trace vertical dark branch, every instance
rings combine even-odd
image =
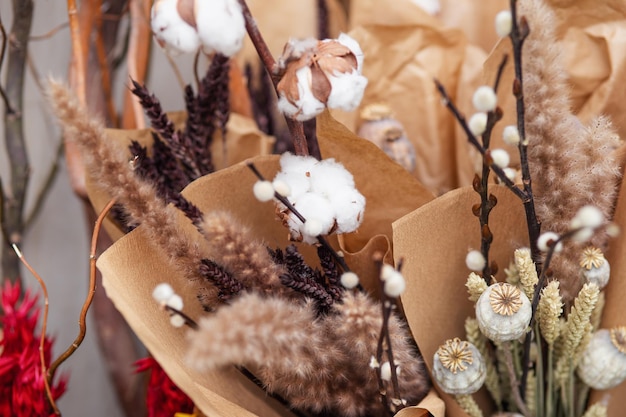
[[[529,27],[526,19],[522,16],[518,21],[516,0],[510,0],[510,4],[512,17],[512,28],[510,36],[513,47],[513,53],[515,73],[515,78],[513,86],[513,93],[516,98],[517,124],[520,138],[519,149],[522,178],[524,190],[527,197],[523,202],[527,220],[530,246],[532,257],[535,262],[540,262],[541,255],[537,247],[537,241],[540,231],[540,225],[536,217],[530,172],[528,161],[527,151],[528,143],[525,136],[525,113],[523,87],[522,66],[522,50],[524,42],[529,33]]]
[[[319,39],[326,39],[330,37],[329,28],[329,14],[328,5],[326,0],[317,0],[317,22],[318,26],[317,31]]]
[[[9,35],[9,43],[5,94],[10,107],[6,108],[4,113],[5,133],[5,142],[10,168],[10,189],[5,191],[3,198],[3,230],[6,234],[4,243],[2,264],[3,268],[2,280],[6,278],[12,281],[19,281],[19,259],[6,243],[21,244],[24,223],[23,210],[30,173],[29,161],[24,138],[23,119],[23,100],[24,80],[27,57],[27,49],[33,14],[33,0],[12,0],[14,21]]]

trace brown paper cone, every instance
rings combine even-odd
[[[403,274],[407,282],[407,289],[401,298],[412,333],[423,355],[429,370],[432,370],[433,355],[441,344],[453,337],[465,338],[464,324],[466,317],[474,317],[473,305],[468,299],[465,284],[469,271],[464,263],[468,250],[480,248],[480,228],[478,220],[471,212],[472,205],[480,202],[479,195],[470,188],[462,188],[448,193],[425,205],[393,223],[394,236],[393,241],[395,259],[404,258]],[[489,224],[494,236],[491,258],[497,262],[501,270],[508,265],[516,248],[529,245],[522,202],[504,187],[494,186],[490,191],[498,198],[498,203],[491,213]],[[466,415],[456,403],[452,397],[438,390],[445,403],[448,417],[460,417]],[[476,394],[476,399],[487,414],[492,408],[487,393],[483,390]]]

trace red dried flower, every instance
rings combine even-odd
[[[148,417],[171,417],[178,413],[192,413],[194,409],[194,405],[191,399],[179,388],[174,383],[164,371],[156,360],[151,357],[147,357],[139,360],[135,363],[137,372],[150,371],[146,401],[148,413]]]
[[[37,306],[37,296],[32,296],[28,290],[20,302],[21,288],[19,282],[14,285],[7,281],[2,292],[1,301],[4,314],[0,319],[2,330],[0,337],[0,400],[0,417],[9,417],[53,416],[54,414],[46,396],[44,381],[39,354],[40,334],[36,333],[36,329],[39,317],[39,310]],[[54,399],[58,399],[65,391],[67,383],[67,376],[62,376],[57,383],[51,385],[51,392]],[[46,363],[50,362],[53,339],[46,337],[44,343],[44,356]]]

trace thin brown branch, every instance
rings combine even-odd
[[[61,30],[66,28],[69,27],[69,22],[65,22],[53,28],[49,31],[43,34],[39,35],[34,35],[30,36],[29,40],[32,41],[37,41],[50,39],[52,37]]]
[[[117,126],[118,122],[115,106],[113,102],[113,98],[110,73],[106,49],[103,38],[103,22],[101,13],[98,13],[95,20],[96,24],[95,37],[95,49],[99,68],[101,76],[101,83],[107,117],[110,122],[113,126]],[[102,0],[97,0],[97,10],[100,11],[102,4]]]
[[[104,219],[115,203],[115,199],[111,199],[106,205],[96,220],[92,236],[90,252],[90,277],[88,293],[80,313],[79,320],[79,333],[72,344],[54,361],[50,367],[47,375],[48,381],[52,378],[56,369],[76,351],[84,339],[86,334],[86,316],[94,296],[96,287],[96,250],[99,233]]]
[[[245,0],[239,0],[242,7],[247,32],[266,70],[270,76],[275,90],[278,82],[276,61],[270,51],[268,46],[259,30],[255,20],[252,15],[247,5]],[[309,155],[307,141],[302,123],[285,116],[286,121],[294,144],[295,153],[298,155]]]
[[[45,342],[48,318],[49,302],[47,288],[45,283],[41,277],[31,265],[27,262],[22,253],[16,244],[13,244],[12,247],[17,256],[22,263],[31,273],[37,280],[42,288],[44,300],[44,311],[42,320],[40,340],[39,343],[39,350],[41,367],[41,371],[43,378],[47,398],[56,415],[61,415],[61,414],[56,404],[50,388],[51,376],[49,379],[46,375],[54,375],[46,370],[45,355]]]
[[[42,208],[46,198],[52,189],[52,185],[58,174],[61,160],[63,154],[64,146],[63,141],[59,141],[55,155],[55,156],[46,176],[42,186],[41,187],[35,198],[35,202],[31,211],[26,217],[24,225],[27,230]]]
[[[74,82],[74,90],[77,97],[81,104],[86,105],[86,84],[85,80],[86,68],[86,46],[82,40],[80,23],[78,17],[78,10],[76,0],[67,0],[67,6],[71,40],[72,44],[72,61],[71,65]]]

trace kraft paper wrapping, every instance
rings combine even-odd
[[[364,54],[363,73],[369,80],[360,109],[372,103],[385,103],[390,106],[396,118],[403,124],[416,151],[416,164],[415,177],[436,195],[460,186],[470,184],[474,171],[471,159],[467,156],[470,148],[450,113],[441,103],[441,99],[433,81],[434,76],[445,85],[451,97],[462,108],[470,108],[472,93],[480,83],[482,67],[486,55],[480,48],[470,45],[461,30],[445,27],[441,21],[425,12],[409,0],[386,2],[374,0],[353,0],[351,10],[351,35],[359,42]],[[334,111],[333,115],[351,130],[356,131],[360,123],[359,110],[349,113]]]
[[[103,275],[103,284],[108,295],[147,348],[179,387],[185,391],[205,414],[215,416],[283,416],[290,415],[231,367],[214,373],[199,374],[184,364],[186,346],[184,331],[172,328],[167,317],[152,299],[151,292],[155,285],[161,282],[168,282],[185,298],[185,312],[196,320],[202,313],[194,294],[184,277],[178,276],[165,261],[165,257],[147,241],[141,227],[121,238],[99,258],[98,267]],[[352,171],[358,186],[367,198],[367,204],[363,230],[340,238],[347,263],[358,273],[369,279],[373,288],[372,257],[375,251],[387,253],[390,260],[391,222],[397,218],[432,200],[433,195],[375,146],[358,138],[326,114],[319,118],[318,134],[322,151],[326,157],[333,157],[342,162]],[[256,178],[242,162],[196,180],[183,191],[184,195],[204,212],[215,210],[227,210],[252,230],[253,235],[271,247],[286,247],[288,232],[275,218],[273,204],[257,202],[251,191]],[[444,404],[433,392],[424,403],[406,410],[402,415],[406,417],[420,417],[427,408],[436,417],[444,417]],[[279,168],[278,155],[253,157],[254,164],[268,178],[272,178]],[[184,226],[189,238],[201,242],[202,238],[181,214],[179,220]],[[301,250],[306,259],[313,260],[315,256],[312,248],[301,244]],[[91,181],[93,197],[106,201],[103,191],[95,189],[95,182]],[[128,138],[120,133],[116,138],[126,145]],[[337,246],[337,241],[334,237],[330,242]],[[353,161],[356,154],[360,161]]]
[[[465,283],[469,272],[465,264],[465,257],[469,249],[480,249],[480,227],[477,218],[472,214],[471,206],[480,202],[479,194],[468,187],[452,191],[423,206],[393,223],[394,258],[404,258],[403,273],[407,282],[407,288],[401,299],[410,328],[431,372],[434,353],[445,340],[456,337],[465,338],[464,324],[466,317],[475,317],[473,305],[468,299]],[[529,244],[522,202],[510,191],[503,186],[494,186],[489,190],[498,198],[498,203],[491,213],[489,224],[494,235],[491,258],[497,262],[501,271],[510,264],[514,249]],[[466,416],[452,397],[438,390],[439,394],[446,404],[446,416],[451,417]],[[485,411],[492,408],[487,392],[483,389],[474,396]]]

